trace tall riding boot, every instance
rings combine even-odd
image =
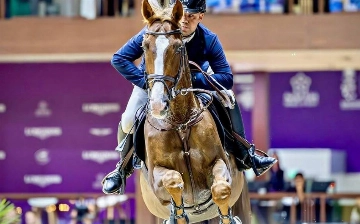
[[[102,182],[103,187],[102,191],[106,194],[123,194],[126,184],[126,178],[130,176],[134,172],[133,161],[132,162],[134,156],[132,151],[131,153],[130,151],[133,146],[133,134],[128,134],[124,133],[121,126],[121,121],[118,127],[118,136],[117,134],[118,145],[115,150],[120,152],[120,160],[117,164],[115,170],[106,175]]]
[[[237,164],[239,169],[248,169],[252,168],[256,176],[260,176],[272,167],[277,161],[275,158],[270,157],[265,154],[265,156],[261,156],[255,153],[255,146],[253,145],[248,149],[244,144],[235,138],[234,138],[238,149],[234,149],[234,154],[237,160]],[[234,109],[228,109],[233,126],[233,130],[235,133],[245,139],[245,134],[244,127],[240,110],[236,101]]]

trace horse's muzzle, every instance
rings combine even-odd
[[[155,101],[151,99],[150,102],[151,115],[156,118],[159,119],[164,119],[166,117],[169,110],[169,100],[159,101]]]

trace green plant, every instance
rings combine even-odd
[[[0,223],[3,224],[11,224],[19,222],[19,216],[16,212],[14,204],[13,204],[5,199],[2,199],[0,203]]]

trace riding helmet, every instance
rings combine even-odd
[[[206,0],[180,0],[183,6],[185,12],[188,13],[202,13],[206,12]],[[172,0],[172,1],[174,4],[176,0]]]

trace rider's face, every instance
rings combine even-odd
[[[196,29],[199,22],[203,19],[204,13],[187,13],[185,12],[181,20],[181,30],[184,37],[188,36],[193,33]]]

